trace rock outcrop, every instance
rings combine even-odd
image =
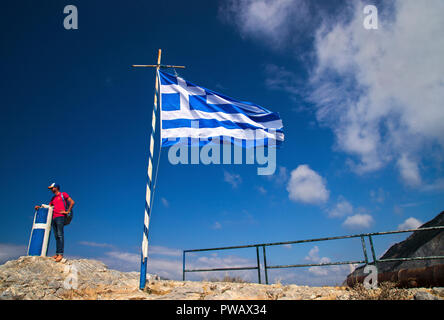
[[[120,293],[127,297],[141,296],[137,290],[139,274],[136,272],[123,272],[108,269],[102,262],[96,260],[82,259],[64,261],[63,263],[57,263],[50,257],[25,256],[15,260],[9,261],[0,266],[0,299],[66,299],[75,298],[75,292],[83,292],[90,295],[94,299],[94,292],[112,289],[113,293],[117,295]],[[148,275],[148,279],[154,280],[159,278],[152,275]]]
[[[403,289],[384,287],[370,291],[363,288],[353,289],[346,287],[314,287],[276,284],[268,285],[245,283],[182,281],[162,280],[154,275],[148,275],[148,282],[147,289],[143,291],[139,290],[139,274],[135,272],[122,272],[109,269],[101,262],[87,259],[69,260],[62,263],[55,263],[52,258],[36,257],[20,257],[19,259],[10,261],[0,266],[0,299],[55,300],[75,299],[86,300],[96,299],[111,300],[151,300],[155,299],[166,300],[241,300],[255,299],[262,300],[335,300],[377,299],[442,299],[444,295],[443,288],[425,289]]]
[[[417,260],[409,261],[381,262],[377,264],[379,281],[388,281],[399,282],[405,286],[444,286],[444,259],[433,259],[431,260]],[[408,258],[415,257],[438,256],[444,256],[444,230],[432,230],[428,231],[420,231],[414,232],[405,240],[390,247],[384,255],[380,259]],[[347,276],[347,283],[351,285],[356,282],[361,282],[365,276],[363,272],[364,266],[361,266],[352,273]],[[444,210],[434,218],[419,228],[425,228],[439,226],[444,226]]]

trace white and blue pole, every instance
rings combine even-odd
[[[145,204],[144,221],[143,234],[142,247],[141,260],[140,283],[140,289],[142,290],[145,288],[146,280],[147,263],[148,253],[148,234],[152,201],[152,189],[154,186],[152,177],[153,167],[154,146],[155,142],[154,135],[155,135],[156,121],[158,93],[159,89],[158,76],[158,70],[160,66],[161,60],[161,49],[159,49],[156,70],[155,90],[153,110],[152,117],[152,128],[151,132],[150,141],[148,163],[147,180],[146,193]]]
[[[141,261],[140,284],[140,289],[143,290],[146,284],[147,260],[148,256],[148,234],[153,195],[155,186],[155,178],[153,182],[153,160],[155,140],[154,138],[156,125],[156,117],[158,106],[159,83],[158,72],[160,67],[165,68],[186,68],[183,66],[161,65],[161,49],[159,49],[158,56],[157,65],[133,65],[133,67],[152,67],[156,68],[155,92],[152,119],[152,127],[150,139],[150,145],[148,161],[147,182],[146,190],[145,207],[144,222],[142,246]],[[160,159],[160,150],[161,146],[159,144],[159,157],[157,161]],[[161,142],[161,136],[159,140]],[[157,176],[157,169],[156,174]]]

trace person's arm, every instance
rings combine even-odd
[[[42,205],[37,205],[34,207],[36,211],[37,210],[38,210],[44,206]],[[48,205],[48,206],[52,206],[52,200],[51,200]]]
[[[60,211],[61,214],[66,214],[70,213],[73,206],[75,202],[74,201],[67,193],[63,193],[63,197],[67,200],[65,200],[68,204],[68,208],[64,211]]]
[[[68,213],[70,213],[72,208],[73,207],[75,203],[73,199],[70,197],[69,196],[67,200],[69,204],[69,206],[67,212]]]

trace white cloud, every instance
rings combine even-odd
[[[355,215],[347,217],[348,218],[344,221],[343,226],[346,227],[353,229],[368,228],[373,225],[374,221],[373,217],[371,215],[367,214],[355,214]]]
[[[304,97],[315,105],[316,118],[320,124],[331,128],[336,138],[335,149],[346,153],[349,157],[347,162],[356,173],[362,174],[382,169],[391,163],[395,163],[401,178],[407,185],[427,191],[442,191],[444,183],[438,178],[436,182],[423,180],[425,166],[420,166],[425,160],[443,164],[442,153],[444,145],[444,109],[441,104],[444,99],[444,38],[441,33],[444,28],[444,2],[440,0],[421,1],[411,0],[396,0],[378,5],[379,13],[379,29],[367,31],[363,26],[365,1],[356,1],[329,6],[328,11],[314,1],[248,1],[232,0],[223,10],[244,36],[248,36],[263,42],[287,43],[297,48],[293,40],[295,34],[302,32],[314,36],[313,51],[307,50],[306,59],[297,53],[297,59],[302,60],[309,66],[316,60],[316,64],[309,72],[309,86],[302,85],[301,76],[281,67],[269,64],[266,68],[268,78],[265,83],[270,88],[286,91],[294,98]],[[308,108],[299,104],[298,110]],[[258,23],[265,19],[271,23]]]
[[[241,175],[233,173],[229,173],[228,171],[224,171],[224,181],[232,185],[233,188],[237,188],[240,184],[242,181]]]
[[[408,157],[404,154],[398,159],[397,163],[399,168],[400,174],[403,179],[408,185],[415,186],[421,184],[421,177],[419,171],[418,164],[415,162],[407,158]]]
[[[181,279],[182,275],[182,260],[177,256],[177,252],[173,249],[162,247],[154,247],[150,249],[155,252],[149,252],[147,272],[151,274],[156,274],[162,277],[170,279]],[[111,268],[113,268],[124,271],[139,271],[141,258],[140,253],[116,251],[111,251],[106,253],[104,257],[98,258]],[[156,250],[167,256],[176,257],[176,259],[152,258],[151,255],[156,254]]]
[[[343,274],[342,277],[345,278],[345,276],[352,266],[342,265],[334,265],[330,266],[313,266],[308,268],[308,272],[318,277],[330,277],[333,275],[338,275]],[[332,263],[331,259],[328,257],[319,257],[319,250],[318,246],[314,246],[309,252],[305,259],[306,260],[312,263],[319,264]]]
[[[125,252],[114,250],[109,252],[106,252],[104,256],[97,257],[97,259],[101,261],[106,264],[109,268],[123,271],[127,272],[132,271],[136,271],[140,269],[140,264],[141,258],[140,254],[133,253],[129,252]]]
[[[264,40],[275,45],[280,45],[286,38],[294,35],[294,30],[289,30],[288,24],[295,25],[299,25],[300,30],[305,27],[304,21],[308,19],[308,9],[307,2],[303,0],[230,0],[223,3],[219,9],[220,16],[227,22],[236,26],[243,37],[249,37]]]
[[[353,213],[353,207],[343,196],[339,197],[339,200],[333,208],[329,210],[327,210],[329,217],[334,218],[341,218],[345,216],[350,215]]]
[[[419,228],[423,223],[415,218],[411,217],[407,219],[404,222],[398,226],[398,230],[402,230],[415,229]]]
[[[27,246],[23,245],[8,244],[4,243],[0,243],[0,264],[1,264],[9,260],[16,259],[22,256],[26,255]]]
[[[174,280],[182,279],[182,261],[178,260],[156,259],[151,258],[148,263],[147,270],[150,274],[156,274],[164,278]]]
[[[88,241],[79,241],[81,242],[77,242],[81,245],[92,247],[107,248],[112,248],[113,246],[113,245],[106,243],[100,243]]]
[[[182,250],[178,249],[161,246],[150,246],[149,249],[149,254],[161,255],[166,256],[171,256],[178,257],[182,256]]]
[[[187,264],[186,262],[187,269],[200,269],[219,268],[242,267],[248,267],[256,265],[256,260],[244,258],[236,255],[221,256],[217,253],[213,253],[202,256],[194,256],[187,257]],[[187,274],[187,278],[198,279],[203,279],[220,278],[221,274],[217,272],[199,272],[197,273]],[[257,281],[257,273],[249,272],[251,271],[230,271],[228,274],[232,276],[238,276],[247,281]]]
[[[424,2],[412,0],[397,0],[394,7],[396,13],[390,18],[381,16],[379,20],[379,29],[370,31],[363,28],[363,3],[357,2],[353,20],[346,22],[339,21],[335,26],[323,25],[317,34],[316,41],[317,67],[311,75],[311,82],[314,89],[310,99],[317,104],[317,117],[319,121],[333,129],[339,149],[354,157],[349,163],[359,174],[380,169],[392,160],[396,161],[402,179],[409,185],[418,185],[422,182],[419,167],[421,157],[429,153],[420,152],[431,145],[444,147],[444,109],[442,105],[444,98],[444,38],[441,33],[444,28],[444,1],[434,0]]]
[[[131,264],[135,264],[140,263],[140,254],[131,253],[127,252],[113,251],[111,251],[106,253],[107,256],[120,260],[127,262]]]
[[[322,203],[328,200],[329,196],[329,192],[326,187],[326,181],[317,173],[311,169],[310,169],[308,165],[299,165],[296,169],[291,172],[291,176],[287,186],[287,190],[289,193],[289,198],[294,201],[299,202],[313,204],[317,204]]]
[[[307,268],[309,272],[312,273],[317,276],[326,276],[328,275],[328,271],[327,267],[314,266],[314,267]]]
[[[320,260],[318,253],[319,255],[319,250],[318,246],[314,246],[309,252],[307,256],[306,255],[305,260],[315,262],[315,263],[319,261],[319,258]]]

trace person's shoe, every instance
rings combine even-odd
[[[57,255],[56,260],[55,258],[55,262],[59,262],[63,259],[63,255]]]
[[[57,254],[51,257],[51,258],[55,259],[59,256]]]

